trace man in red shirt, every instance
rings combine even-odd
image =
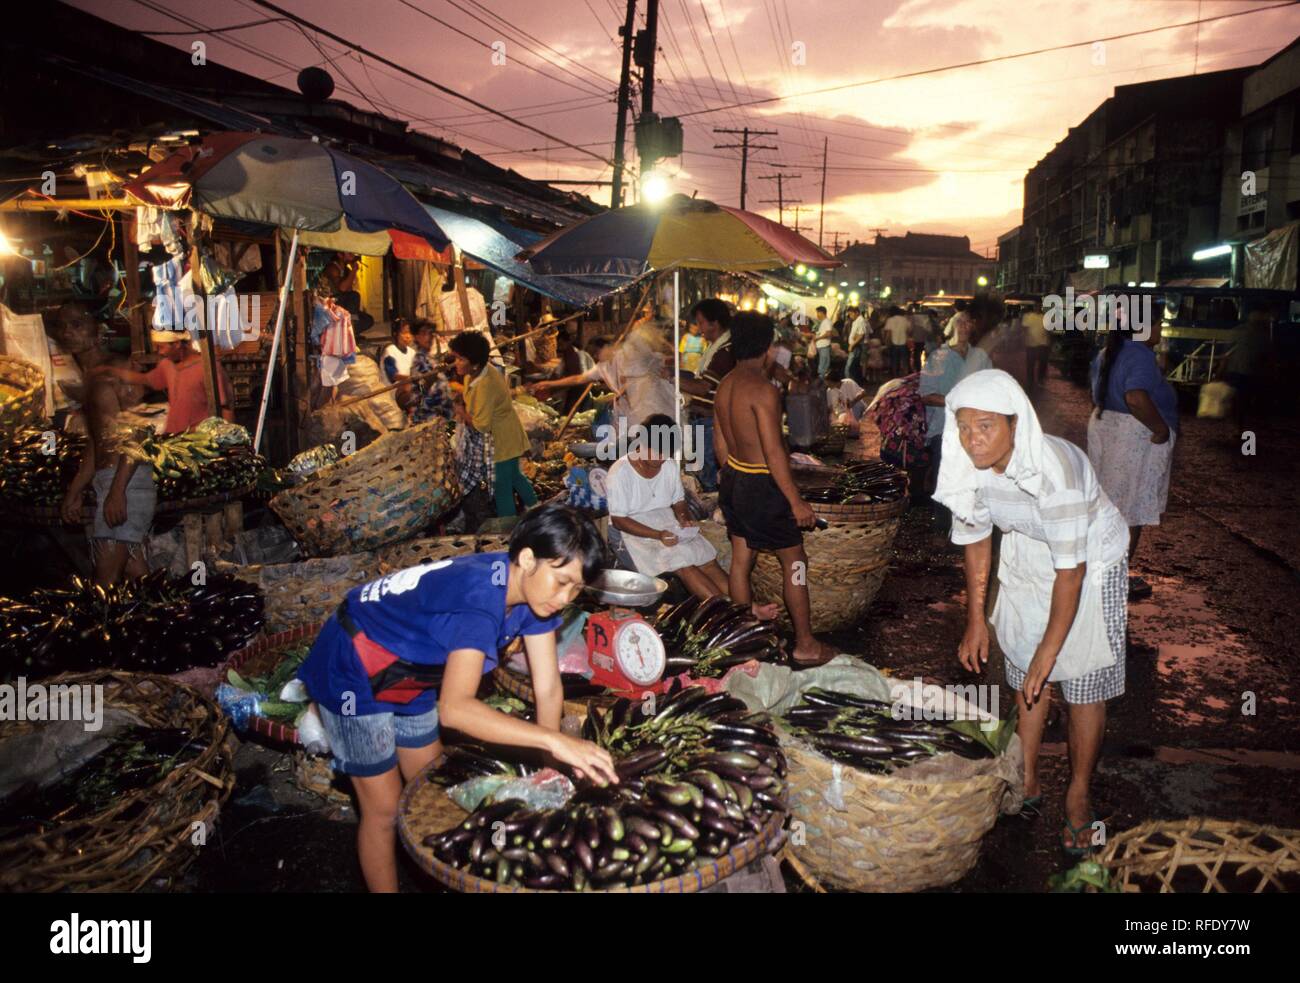
[[[163,432],[168,434],[184,432],[209,416],[207,395],[204,383],[203,357],[192,346],[185,332],[154,330],[151,335],[155,348],[162,358],[150,372],[143,373],[115,366],[101,366],[95,372],[110,373],[124,381],[167,392],[169,405]],[[223,369],[218,366],[218,392],[219,414],[223,419],[233,422],[234,416],[230,384]]]

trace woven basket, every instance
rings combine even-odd
[[[8,445],[17,433],[43,417],[45,406],[45,378],[43,372],[33,363],[12,356],[0,355],[0,385],[16,391],[10,399],[0,392],[0,447]]]
[[[451,867],[436,859],[429,848],[421,845],[426,836],[446,831],[464,820],[466,813],[448,798],[444,789],[430,781],[432,766],[407,784],[399,802],[398,829],[403,845],[421,869],[447,887],[463,893],[557,893],[499,884]],[[757,835],[738,844],[728,853],[682,875],[634,887],[618,887],[590,893],[693,893],[703,890],[740,871],[759,857],[773,853],[781,844],[784,815],[778,811]]]
[[[309,555],[319,557],[369,550],[410,537],[425,528],[437,516],[451,507],[460,498],[453,451],[444,422],[437,420],[384,435],[361,450],[319,470],[312,480],[280,492],[269,503]]]
[[[260,637],[253,642],[231,654],[218,669],[224,682],[227,670],[233,669],[244,677],[262,675],[273,671],[280,660],[282,651],[289,646],[307,640],[314,640],[321,627],[321,623],[312,623]],[[250,733],[277,743],[296,745],[299,741],[296,728],[260,715],[250,717],[249,729]]]
[[[558,357],[557,345],[558,331],[552,330],[534,337],[534,342],[537,361],[543,363],[553,361]]]
[[[501,693],[514,697],[531,706],[536,706],[535,693],[531,684],[531,679],[520,675],[499,664],[490,675],[491,682]],[[587,716],[588,708],[592,703],[602,706],[612,706],[618,697],[611,695],[591,695],[593,696],[565,698],[563,705],[563,715],[568,716],[576,716],[583,719]]]
[[[103,704],[131,712],[148,726],[186,728],[207,747],[197,758],[177,767],[152,786],[118,797],[108,809],[89,817],[65,823],[46,831],[0,842],[0,890],[15,892],[131,892],[159,879],[174,880],[197,856],[192,840],[200,825],[208,831],[234,787],[234,741],[227,718],[213,702],[191,687],[162,676],[114,671],[58,675],[44,684],[103,685]],[[0,721],[0,739],[35,730],[40,723]]]
[[[453,536],[419,538],[369,551],[340,556],[315,558],[294,563],[241,566],[224,561],[216,561],[215,570],[258,585],[262,590],[266,607],[266,632],[282,632],[303,624],[318,625],[330,616],[349,590],[392,571],[419,564],[466,554],[504,549],[499,537]]]
[[[1252,823],[1195,817],[1178,821],[1151,821],[1112,837],[1096,859],[1109,870],[1113,885],[1126,893],[1260,893],[1287,892],[1300,889],[1300,830],[1257,825]]]
[[[900,517],[907,512],[910,505],[909,499],[905,496],[895,501],[880,503],[827,503],[813,502],[809,503],[817,516],[837,525],[863,523],[892,519]]]
[[[849,426],[841,424],[832,424],[830,433],[813,444],[812,449],[813,453],[836,456],[844,453],[849,433]]]
[[[950,884],[964,876],[977,863],[980,841],[997,819],[1007,780],[992,774],[948,782],[913,782],[884,775],[871,774],[831,760],[800,743],[783,741],[781,746],[787,758],[791,835],[787,851],[815,881],[834,889],[864,892],[910,892]],[[839,789],[835,802],[827,790]]]
[[[804,532],[804,546],[808,557],[807,584],[811,606],[811,625],[814,632],[834,631],[857,624],[880,589],[887,572],[900,519],[896,517],[860,523],[838,523],[827,529]],[[783,619],[788,618],[783,602],[783,573],[779,559],[773,553],[759,553],[751,579],[756,602],[780,604]]]

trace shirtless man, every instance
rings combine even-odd
[[[766,315],[744,311],[731,317],[731,346],[737,364],[719,385],[713,406],[716,419],[715,444],[719,461],[726,461],[720,475],[720,502],[733,549],[728,582],[732,599],[737,604],[750,605],[753,601],[750,579],[758,551],[775,551],[783,567],[783,596],[795,630],[794,662],[803,666],[820,665],[834,657],[836,650],[818,641],[812,634],[809,597],[804,576],[795,577],[795,563],[807,565],[800,528],[811,528],[817,520],[813,509],[801,498],[794,483],[782,434],[782,406],[780,394],[767,377],[766,368],[774,335],[773,321]]]
[[[86,374],[82,398],[89,437],[80,467],[62,501],[62,516],[68,524],[80,524],[85,489],[93,484],[96,494],[95,517],[87,528],[96,583],[108,587],[126,576],[137,577],[149,572],[144,546],[155,510],[157,494],[151,469],[138,467],[136,462],[116,451],[115,440],[118,413],[140,401],[141,388],[93,369],[113,362],[97,343],[97,326],[83,304],[71,303],[60,309],[61,337]]]

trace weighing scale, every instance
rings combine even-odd
[[[591,614],[588,618],[585,631],[589,663],[593,671],[591,682],[623,695],[639,697],[647,693],[662,693],[667,651],[657,630],[631,607],[651,604],[661,596],[667,585],[662,581],[627,571],[606,571],[592,587],[601,600],[615,602],[611,608]]]

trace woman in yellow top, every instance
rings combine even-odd
[[[515,495],[517,491],[526,509],[538,503],[536,493],[520,468],[520,459],[529,447],[528,438],[514,408],[507,383],[502,373],[489,365],[490,347],[481,333],[467,331],[454,336],[449,345],[454,358],[456,375],[464,379],[463,403],[457,406],[457,414],[462,421],[480,432],[491,433],[494,446],[494,493],[497,517],[516,516]]]

